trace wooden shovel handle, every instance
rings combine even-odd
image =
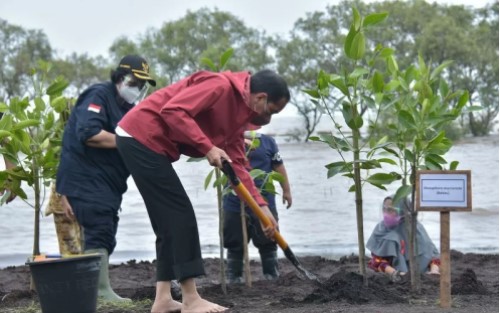
[[[250,208],[262,223],[266,227],[271,227],[272,224],[268,216],[262,211],[260,207],[244,185],[237,176],[229,162],[226,160],[222,160],[223,167],[223,171],[228,177],[235,191],[241,200],[243,200]],[[287,243],[278,231],[275,231],[274,238],[278,245],[285,251],[288,247]]]

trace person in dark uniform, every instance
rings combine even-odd
[[[103,254],[98,295],[108,301],[120,301],[129,300],[120,297],[113,291],[109,283],[108,260],[116,245],[116,236],[119,218],[118,214],[122,200],[122,196],[127,188],[126,181],[130,174],[125,166],[116,148],[115,129],[121,119],[146,93],[149,84],[155,87],[156,83],[149,73],[149,66],[145,59],[136,55],[128,55],[122,58],[118,66],[111,74],[111,81],[95,84],[86,89],[78,98],[64,130],[61,157],[56,179],[56,192],[66,197],[68,201],[63,201],[64,211],[68,218],[75,218],[83,229],[85,253],[99,253]]]
[[[231,193],[226,195],[223,200],[224,216],[224,246],[227,250],[228,279],[230,283],[242,283],[243,279],[242,275],[243,269],[243,239],[241,219],[241,203],[239,198],[235,195]],[[280,183],[282,190],[282,200],[284,205],[286,203],[288,209],[292,204],[292,198],[287,173],[276,143],[273,138],[264,134],[245,135],[245,141],[248,153],[247,155],[252,169],[260,169],[266,173],[270,173],[274,170],[282,175],[284,179]],[[262,266],[262,270],[265,278],[269,280],[275,279],[279,276],[277,254],[277,244],[265,236],[260,226],[260,220],[247,208],[247,226],[248,240],[252,240],[254,245],[258,248]],[[278,220],[278,213],[276,207],[275,194],[263,190],[262,196],[267,200],[268,206],[277,222]],[[260,189],[264,182],[262,179],[255,179],[255,185]],[[255,148],[252,144],[253,137],[258,140],[258,144]]]

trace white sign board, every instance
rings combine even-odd
[[[419,171],[417,174],[417,210],[438,210],[445,209],[453,211],[471,211],[470,171]]]

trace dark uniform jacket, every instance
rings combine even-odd
[[[86,145],[85,141],[103,130],[114,134],[118,121],[134,106],[127,103],[117,103],[118,94],[115,85],[111,82],[92,85],[80,95],[64,130],[62,152],[56,180],[58,193],[68,196],[96,201],[104,201],[116,207],[120,205],[123,193],[127,190],[126,181],[129,175],[117,149],[92,148]]]

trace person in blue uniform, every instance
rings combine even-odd
[[[223,200],[224,216],[224,246],[227,250],[227,263],[228,279],[229,283],[242,283],[243,279],[242,275],[243,269],[243,237],[241,219],[241,203],[239,198],[232,193],[225,196]],[[267,173],[274,171],[280,173],[284,179],[280,183],[282,190],[282,203],[287,205],[287,210],[292,204],[292,198],[287,173],[277,145],[273,138],[264,134],[250,132],[246,132],[246,137],[245,141],[248,153],[247,155],[252,169],[259,169]],[[269,280],[276,279],[279,275],[277,253],[277,244],[265,236],[260,226],[259,219],[247,208],[246,220],[248,237],[259,250],[264,277]],[[278,222],[278,213],[276,207],[275,194],[266,191],[262,191],[262,195],[268,203],[268,207]],[[255,183],[258,188],[261,188],[264,180],[256,178]],[[255,148],[252,144],[253,138],[258,139],[258,143]]]
[[[126,181],[130,174],[125,166],[116,147],[116,140],[115,128],[121,119],[145,94],[149,85],[155,86],[157,82],[149,75],[149,66],[145,59],[137,55],[128,55],[122,58],[118,66],[110,75],[110,81],[92,85],[79,96],[64,130],[61,157],[56,179],[56,190],[59,195],[66,197],[67,201],[62,201],[64,212],[68,218],[77,220],[83,230],[83,245],[84,253],[99,253],[103,254],[99,282],[99,296],[109,301],[120,301],[129,300],[120,297],[113,291],[109,283],[108,260],[116,245],[116,236],[119,218],[118,214],[122,200],[122,196],[127,188]]]

